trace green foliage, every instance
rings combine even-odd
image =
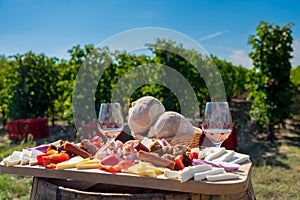
[[[0,199],[23,199],[25,200],[30,198],[30,193],[32,181],[32,177],[19,175],[8,174],[0,173]],[[9,141],[4,135],[0,135],[0,162],[6,157],[12,154],[14,150],[18,151],[22,151],[22,149],[33,147],[37,145],[35,142],[22,140],[23,141],[13,142]]]
[[[291,81],[296,88],[298,88],[298,91],[300,91],[300,66],[296,66],[298,67],[292,68],[290,76]]]
[[[204,67],[205,65],[203,61],[204,59],[197,51],[183,48],[182,44],[177,44],[172,41],[167,41],[164,39],[159,39],[153,44],[149,44],[147,45],[155,56],[154,55],[153,62],[158,63],[168,66],[172,68],[181,74],[190,84],[194,91],[200,106],[209,99],[209,95],[207,87],[205,82],[201,74],[197,70],[194,66],[199,66]],[[180,111],[180,106],[177,99],[173,92],[166,87],[163,87],[162,89],[160,98],[163,99],[163,102],[167,110]],[[191,96],[185,96],[184,102],[192,102]],[[175,79],[171,84],[179,84]],[[175,87],[179,90],[183,88],[179,85]],[[183,91],[177,91],[180,93]]]
[[[235,66],[231,63],[224,60],[219,60],[217,57],[213,56],[213,60],[216,65],[218,68],[222,76],[226,91],[226,96],[229,102],[231,98],[236,96],[247,90],[246,89],[245,87],[246,85],[246,77],[249,70],[240,66]]]
[[[257,34],[249,37],[249,43],[253,49],[249,56],[253,59],[254,68],[249,75],[249,82],[248,87],[250,91],[250,95],[253,99],[252,110],[252,115],[257,118],[261,125],[267,124],[269,125],[270,137],[272,137],[272,130],[275,124],[284,124],[284,120],[290,117],[291,91],[290,71],[291,67],[290,61],[292,49],[292,40],[291,31],[292,25],[288,24],[282,27],[272,24],[270,25],[265,22],[261,22],[256,29]]]
[[[30,198],[31,187],[32,183],[32,179],[33,178],[19,175],[4,174],[1,174],[0,177],[0,189],[1,187],[0,195],[0,199],[16,199],[25,200]]]
[[[65,61],[60,63],[64,69],[64,71],[60,73],[62,74],[62,78],[60,81],[61,86],[61,90],[63,91],[61,98],[63,104],[61,107],[61,111],[63,111],[63,119],[66,119],[69,123],[73,124],[73,109],[72,105],[73,97],[75,82],[78,72],[81,66],[86,64],[85,60],[86,60],[87,56],[93,52],[95,48],[91,45],[86,45],[82,48],[78,45],[71,48],[73,49],[68,50],[68,54],[69,52],[71,59],[67,62]],[[82,90],[86,90],[86,88],[81,88]],[[81,98],[83,97],[78,97]]]
[[[43,117],[49,108],[50,111],[54,109],[54,101],[57,97],[57,89],[56,85],[58,81],[58,73],[54,67],[56,63],[57,59],[55,58],[48,58],[43,54],[36,55],[31,52],[29,52],[23,55],[19,55],[12,56],[16,59],[17,66],[16,70],[18,74],[17,80],[17,84],[13,88],[14,90],[12,94],[13,95],[12,100],[10,104],[9,117],[12,119]]]
[[[127,104],[143,96],[150,95],[154,96],[163,102],[167,110],[180,111],[182,105],[195,108],[190,103],[193,97],[185,95],[186,91],[177,80],[173,80],[172,76],[168,78],[170,71],[166,70],[166,65],[188,81],[195,94],[200,106],[211,99],[206,85],[214,83],[213,74],[209,72],[214,60],[225,83],[226,93],[228,100],[245,90],[244,86],[246,69],[235,66],[228,62],[220,60],[215,57],[211,59],[204,56],[192,49],[186,49],[180,44],[162,39],[158,39],[155,43],[146,45],[153,55],[138,55],[120,51],[110,52],[108,48],[96,48],[92,45],[87,45],[82,47],[78,45],[67,51],[71,55],[69,60],[50,58],[43,54],[36,54],[32,52],[11,56],[12,60],[8,60],[5,56],[0,57],[1,74],[0,92],[1,96],[0,100],[1,112],[4,119],[11,119],[43,117],[52,118],[54,123],[56,117],[65,120],[73,125],[73,110],[78,115],[91,111],[97,113],[101,102],[110,102],[115,98]],[[209,78],[205,81],[195,66],[200,66]],[[174,87],[181,95],[181,103],[174,92]],[[86,108],[86,102],[93,102],[94,108]],[[80,105],[73,109],[74,100]],[[85,120],[89,121],[91,119],[82,119],[84,125]],[[122,92],[127,95],[122,96]]]
[[[9,60],[4,56],[0,56],[0,81],[1,79],[0,86],[0,110],[2,114],[2,116],[4,120],[3,125],[5,126],[6,124],[7,114],[9,111],[9,106],[11,103],[13,95],[13,91],[12,89],[17,83],[16,79],[17,79],[16,67],[14,62],[10,60]]]

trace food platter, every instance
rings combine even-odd
[[[239,169],[233,172],[238,174],[240,178],[236,180],[218,181],[219,182],[202,181],[200,182],[192,180],[182,183],[178,180],[166,179],[163,175],[155,177],[148,177],[125,173],[118,173],[114,174],[97,169],[85,169],[79,170],[74,168],[72,169],[59,170],[53,169],[46,169],[45,167],[37,165],[35,166],[23,165],[5,166],[3,162],[0,163],[0,173],[17,174],[29,176],[57,179],[62,179],[72,181],[81,181],[96,185],[98,183],[118,186],[122,186],[163,190],[192,193],[211,194],[217,195],[243,193],[251,182],[251,169],[252,163],[249,161],[242,164]]]

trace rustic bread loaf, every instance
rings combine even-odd
[[[148,131],[150,127],[158,118],[161,114],[165,112],[165,109],[162,103],[157,99],[151,96],[145,96],[132,103],[132,107],[129,110],[128,121],[128,125],[131,131],[135,134],[142,134]]]
[[[194,134],[194,129],[192,124],[182,115],[176,112],[168,111],[169,112],[164,112],[158,119],[155,124],[151,127],[149,132],[148,137],[165,138],[175,137],[186,135],[190,135]]]

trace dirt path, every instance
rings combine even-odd
[[[272,166],[281,166],[287,168],[286,164],[282,163],[280,160],[284,159],[286,155],[283,149],[287,145],[291,146],[300,147],[300,119],[295,118],[293,119],[286,120],[286,128],[279,128],[277,125],[275,128],[275,135],[277,139],[275,144],[273,144],[267,140],[267,134],[266,130],[260,130],[256,123],[250,120],[249,114],[251,106],[251,102],[248,102],[244,100],[235,100],[231,103],[233,120],[237,123],[238,151],[245,153],[250,155],[253,160],[257,160],[253,164],[257,166],[265,164]]]

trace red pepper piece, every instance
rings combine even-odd
[[[199,153],[197,152],[192,152],[189,154],[190,164],[191,166],[192,164],[193,159],[198,159]]]
[[[178,155],[175,159],[175,163],[180,170],[184,169],[185,166],[184,165],[182,161],[183,159],[183,155]]]
[[[70,156],[68,154],[64,153],[60,153],[58,154],[53,154],[46,156],[42,156],[43,163],[45,167],[48,165],[52,163],[56,164],[61,162],[66,161],[70,159]]]
[[[43,161],[42,157],[44,156],[48,156],[51,154],[42,154],[37,156],[36,156],[38,163],[36,164],[41,165],[43,165]]]
[[[47,164],[46,168],[55,169],[56,168],[56,164],[52,163],[48,165]]]
[[[109,165],[103,165],[99,163],[98,166],[99,169],[102,170],[113,173],[121,172],[121,169],[117,167]]]

